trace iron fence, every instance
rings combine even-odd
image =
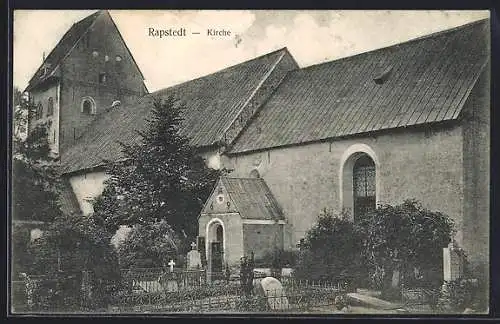
[[[133,268],[131,269],[125,269],[121,270],[122,279],[126,286],[134,293],[150,293],[173,292],[179,290],[189,290],[204,285],[206,282],[206,274],[204,270],[175,270],[172,272],[162,268]]]
[[[346,292],[335,283],[317,281],[313,282],[288,279],[283,282],[283,290],[269,290],[259,293],[255,292],[251,295],[245,295],[238,280],[231,280],[222,285],[218,282],[207,283],[190,290],[167,291],[147,293],[148,292],[123,294],[116,297],[112,306],[110,306],[109,311],[123,313],[146,312],[194,312],[198,313],[209,312],[300,312],[320,307],[333,307],[336,296]]]

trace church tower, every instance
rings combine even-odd
[[[55,47],[44,60],[42,64],[31,79],[26,90],[29,94],[30,100],[36,107],[36,113],[30,116],[29,129],[33,129],[38,123],[49,122],[49,140],[54,154],[58,155],[75,143],[87,129],[94,120],[111,108],[132,102],[147,93],[144,78],[132,55],[110,15],[106,10],[101,10],[74,24],[66,33]]]

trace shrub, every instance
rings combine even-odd
[[[63,282],[68,274],[80,276],[82,270],[92,271],[95,287],[93,299],[95,305],[106,305],[106,296],[120,280],[117,254],[110,242],[110,235],[105,231],[101,221],[92,215],[87,216],[71,215],[64,215],[56,218],[43,235],[32,244],[30,248],[34,261],[30,274],[41,274],[54,278],[53,282]],[[49,289],[50,294],[57,294],[61,296],[67,294],[80,297],[80,289],[67,288],[67,285],[57,284],[63,293],[57,293],[58,289]]]
[[[481,286],[477,280],[462,279],[444,283],[441,288],[437,302],[437,310],[442,313],[459,313],[464,312],[467,308],[475,311],[482,312],[486,310],[487,306],[482,294],[483,290]]]
[[[348,220],[348,215],[344,213],[339,215],[335,215],[325,209],[320,215],[317,222],[306,234],[306,236],[300,245],[300,249],[294,274],[298,279],[319,280],[337,280],[344,276],[350,276],[357,277],[361,274],[360,260],[358,256],[361,247],[359,237],[353,223]]]
[[[427,210],[421,204],[414,200],[406,200],[403,204],[395,206],[381,205],[374,210],[368,213],[356,223],[361,234],[361,251],[364,263],[369,272],[372,285],[386,292],[390,290],[392,273],[396,268],[403,273],[408,285],[430,287],[438,287],[442,281],[442,248],[447,246],[454,234],[454,223],[449,217],[441,213]],[[409,278],[415,278],[415,269],[419,269],[419,280],[410,280]]]
[[[254,264],[255,262],[255,267],[260,268],[275,268],[294,267],[296,263],[296,260],[298,256],[298,252],[294,251],[287,251],[280,249],[279,250],[266,252],[263,256],[255,259]]]

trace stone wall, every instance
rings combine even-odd
[[[72,145],[81,135],[93,120],[116,100],[120,100],[122,104],[132,101],[146,93],[146,89],[143,82],[141,74],[134,62],[108,14],[104,13],[97,18],[94,24],[69,53],[62,64],[60,73],[61,81],[61,123],[60,131],[61,145],[63,149],[68,145]],[[96,115],[89,115],[81,112],[82,99],[89,96],[95,101],[96,109]],[[100,73],[105,73],[106,81],[100,82],[99,77]],[[117,56],[121,58],[120,62],[116,60]]]
[[[290,224],[290,230],[285,237],[285,246],[292,249],[314,223],[321,210],[326,207],[340,213],[347,198],[343,197],[341,185],[346,152],[356,152],[356,147],[366,147],[374,153],[377,161],[377,202],[396,204],[412,197],[422,202],[425,207],[448,214],[460,224],[462,224],[463,186],[462,149],[462,128],[457,124],[433,129],[429,128],[388,132],[384,134],[346,139],[329,142],[300,145],[226,157],[223,160],[224,166],[236,170],[230,175],[236,177],[249,177],[250,172],[255,168],[266,182],[284,211],[285,216]],[[458,235],[459,242],[462,236],[461,230]]]

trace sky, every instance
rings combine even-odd
[[[208,74],[284,47],[288,49],[301,67],[321,63],[387,46],[489,17],[489,11],[416,11],[316,10],[312,11],[300,10],[251,10],[246,11],[236,10],[225,11],[205,10],[109,10],[111,15],[144,75],[146,85],[151,92]],[[43,56],[49,53],[72,24],[95,12],[95,10],[16,10],[14,14],[13,45],[13,84],[22,90],[42,62]],[[162,29],[172,29],[186,28],[188,34],[184,37],[152,37],[148,35],[149,28]],[[208,28],[231,30],[231,37],[212,37],[205,35]],[[189,31],[199,31],[201,35],[193,35]]]

